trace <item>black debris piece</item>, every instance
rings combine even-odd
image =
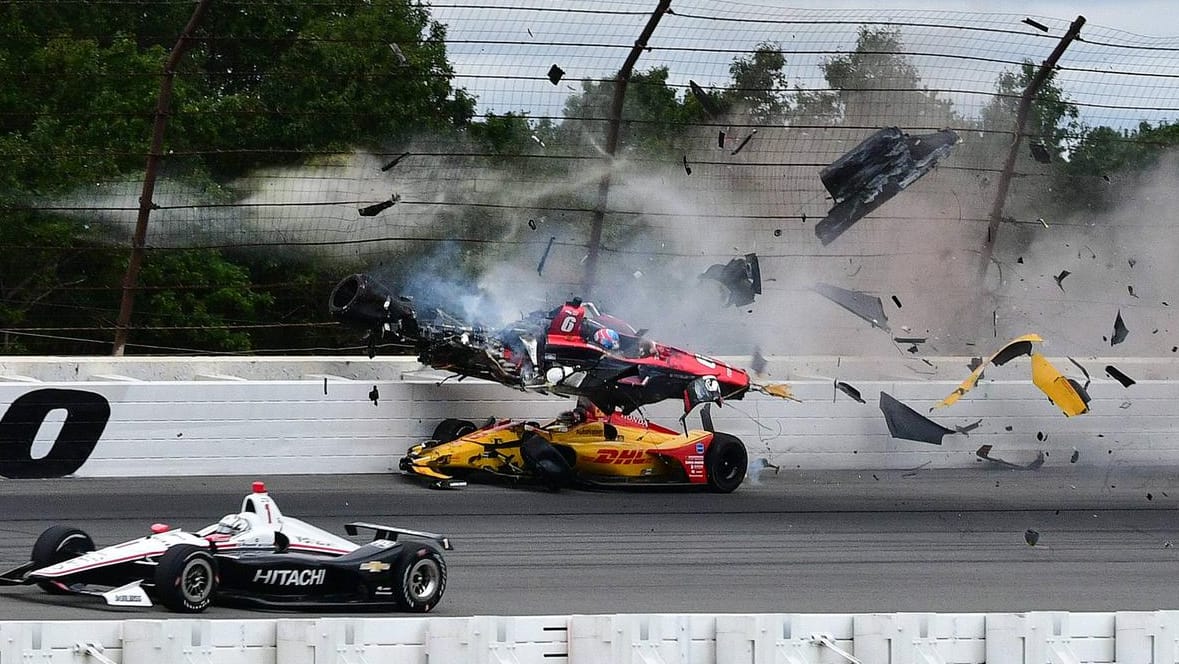
[[[892,295],[891,298],[895,305],[899,308],[903,308],[901,303],[899,299],[896,295]]]
[[[921,361],[925,364],[931,367],[936,369],[936,366],[926,358],[921,358]]]
[[[1148,492],[1146,495],[1146,499],[1149,501],[1153,501],[1153,497],[1152,493]]]
[[[820,179],[836,203],[814,229],[823,246],[833,241],[860,219],[874,210],[934,168],[939,160],[948,155],[960,137],[949,128],[930,134],[912,136],[895,127],[888,127],[877,131],[820,172]]]
[[[692,175],[692,170],[688,162],[686,155],[683,155],[683,166],[685,171],[687,175]]]
[[[375,384],[368,394],[368,398],[373,402],[374,406],[378,405],[379,393],[378,389]]]
[[[758,258],[754,252],[740,257],[733,258],[725,265],[715,264],[709,267],[699,278],[716,280],[728,289],[728,297],[725,305],[742,306],[752,303],[756,295],[762,294],[762,285]]]
[[[1103,174],[1102,177],[1104,181],[1108,183],[1112,181],[1111,180],[1109,176]]]
[[[1023,257],[1021,256],[1017,258],[1017,264],[1023,264],[1024,262]]]
[[[394,194],[391,198],[381,202],[358,209],[358,215],[368,217],[375,216],[381,212],[394,206],[400,199],[399,195]]]
[[[1061,291],[1064,292],[1062,283],[1065,278],[1071,274],[1071,272],[1067,270],[1062,270],[1059,274],[1054,277],[1054,279]]]
[[[845,382],[840,381],[836,381],[835,386],[837,389],[859,403],[864,404],[866,403],[858,389]]]
[[[1030,462],[1021,464],[999,458],[992,455],[993,445],[987,444],[981,446],[976,452],[976,456],[1004,468],[1019,470],[1035,470],[1041,467],[1045,461],[1045,456],[1042,451],[1038,452],[1036,459]]]
[[[871,296],[861,292],[844,289],[836,286],[820,282],[813,285],[813,290],[875,326],[889,332],[887,317],[884,312],[880,298],[876,296]]]
[[[1074,463],[1074,464],[1078,461],[1079,457],[1079,451],[1075,449],[1074,449],[1070,458],[1070,463]]]
[[[977,368],[982,365],[982,361],[983,361],[981,357],[972,357],[968,365],[968,369],[972,372]]]
[[[885,392],[881,391],[880,396],[879,406],[884,415],[890,434],[893,438],[910,440],[940,445],[944,435],[956,433],[956,431],[945,427],[924,416]]]
[[[1133,285],[1128,285],[1127,287],[1129,295],[1133,297],[1137,298],[1140,297],[1136,294],[1135,294]]]
[[[537,224],[535,220],[533,219],[529,219],[528,221],[528,225],[532,231],[537,229]]]
[[[1048,32],[1050,28],[1030,18],[1025,18],[1022,22],[1044,32]]]
[[[780,229],[775,229],[773,232],[774,237],[780,237],[782,234],[782,230]]]
[[[1005,431],[1009,432],[1013,431],[1013,427],[1012,425],[1008,425],[1006,426],[1005,427]]]
[[[538,275],[542,275],[546,261],[555,240],[555,236],[551,236],[541,257],[537,267],[537,271]]]
[[[1136,267],[1135,266],[1137,261],[1133,258],[1129,258],[1128,260],[1128,264],[1130,268]]]
[[[801,213],[801,219],[802,223],[806,223],[807,219],[807,216],[804,211],[804,213]]]
[[[1046,436],[1045,435],[1042,431],[1038,431],[1036,435],[1037,440],[1041,442],[1045,440]]]
[[[1039,540],[1040,534],[1035,530],[1031,529],[1027,529],[1024,535],[1026,543],[1030,546],[1035,546]]]
[[[381,167],[380,171],[384,172],[388,171],[397,165],[401,161],[406,157],[407,157],[412,153],[406,152],[399,155]]]
[[[1085,378],[1085,382],[1082,388],[1082,392],[1086,391],[1091,382],[1091,378],[1089,373],[1084,366],[1071,357],[1068,357],[1069,361],[1081,371]]]
[[[1037,142],[1034,142],[1029,145],[1032,157],[1039,163],[1051,163],[1052,159],[1045,145]]]
[[[713,118],[719,115],[720,113],[716,103],[713,99],[710,94],[705,91],[693,80],[689,80],[689,87],[691,92],[698,102],[709,118]]]
[[[553,85],[558,85],[562,78],[566,72],[556,64],[553,64],[547,74],[548,78]]]
[[[1179,351],[1179,346],[1173,346],[1171,350],[1172,353]]]
[[[1120,383],[1123,387],[1127,388],[1135,384],[1137,382],[1125,374],[1114,366],[1112,365],[1106,365],[1105,370],[1106,374]]]
[[[746,136],[737,146],[736,148],[732,150],[731,155],[735,155],[739,153],[749,142],[757,132],[755,128],[751,133]]]
[[[982,422],[981,418],[974,422],[966,425],[956,425],[955,428],[956,432],[968,437],[970,432],[978,428]]]
[[[534,36],[530,28],[526,28],[526,30],[529,36],[532,37]]]
[[[1014,358],[1026,355],[1030,356],[1033,350],[1032,341],[1028,340],[1020,340],[1009,344],[1005,346],[993,356],[990,361],[996,366],[1002,366]]]
[[[767,360],[762,354],[759,347],[755,347],[751,359],[751,367],[755,374],[760,375],[764,374],[767,367]]]
[[[718,133],[718,148],[724,149],[725,146],[726,134],[722,129]]]
[[[1111,346],[1116,345],[1125,340],[1128,335],[1128,329],[1125,325],[1119,310],[1116,316],[1114,324],[1114,333],[1110,340],[1111,342]]]
[[[927,340],[927,338],[921,337],[893,337],[894,342],[899,343],[905,343],[916,344],[925,343]]]
[[[1096,259],[1097,257],[1095,252],[1087,245],[1083,245],[1083,248],[1089,251],[1092,259]],[[1078,258],[1080,258],[1080,252],[1078,249]]]
[[[920,351],[919,350],[918,346],[914,345],[911,345],[910,347],[905,350],[910,353],[915,354]]]

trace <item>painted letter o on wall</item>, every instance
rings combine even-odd
[[[110,404],[102,395],[86,391],[63,389],[42,389],[27,393],[14,400],[0,420],[0,476],[12,479],[61,477],[77,471],[86,461],[92,453],[110,418]],[[31,457],[36,435],[49,412],[58,409],[66,410],[66,418],[56,439],[46,455],[38,460]]]

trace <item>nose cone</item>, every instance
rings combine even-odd
[[[266,491],[265,483],[261,481],[255,481],[252,485],[252,493],[265,493]]]

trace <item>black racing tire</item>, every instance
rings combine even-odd
[[[35,563],[37,569],[56,564],[95,550],[95,546],[89,535],[80,529],[70,526],[54,525],[44,531],[36,540],[32,550],[31,561]],[[51,594],[68,594],[68,592],[49,582],[43,581],[37,584],[44,591]]]
[[[447,443],[477,430],[475,424],[469,421],[455,418],[447,418],[438,424],[433,433],[432,439],[438,443]]]
[[[396,597],[397,603],[401,609],[412,612],[425,613],[437,606],[446,588],[447,574],[446,564],[440,552],[430,546],[420,546],[409,551],[399,559],[395,572],[395,578],[399,584]]]
[[[182,544],[169,548],[158,560],[153,579],[155,596],[164,606],[173,611],[183,613],[200,613],[211,605],[217,588],[218,578],[216,561],[208,551],[196,545]]]
[[[718,432],[713,434],[713,440],[705,455],[705,467],[708,485],[711,491],[722,493],[730,493],[739,487],[746,475],[748,463],[747,451],[741,440],[733,435]]]

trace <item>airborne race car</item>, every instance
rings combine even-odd
[[[446,587],[446,566],[440,550],[453,548],[442,535],[364,523],[347,523],[346,532],[353,536],[361,529],[374,531],[374,540],[361,546],[281,513],[261,482],[254,482],[253,492],[244,498],[240,512],[227,515],[217,523],[191,533],[156,523],[145,537],[97,550],[91,538],[80,529],[59,525],[48,528],[35,542],[30,562],[0,575],[0,585],[36,584],[50,594],[81,594],[102,596],[112,606],[151,607],[154,599],[173,611],[191,613],[203,611],[215,602],[269,608],[312,608],[328,606],[392,608],[425,613],[437,605]]]
[[[398,465],[407,474],[432,480],[436,489],[465,486],[464,478],[486,478],[539,483],[554,488],[570,485],[663,485],[694,485],[725,493],[734,491],[743,482],[747,467],[747,451],[736,436],[712,431],[707,404],[701,414],[707,430],[691,430],[683,433],[618,413],[605,414],[584,400],[580,406],[545,424],[506,420],[490,422],[480,428],[465,420],[447,419],[438,425],[431,440],[411,447]]]

